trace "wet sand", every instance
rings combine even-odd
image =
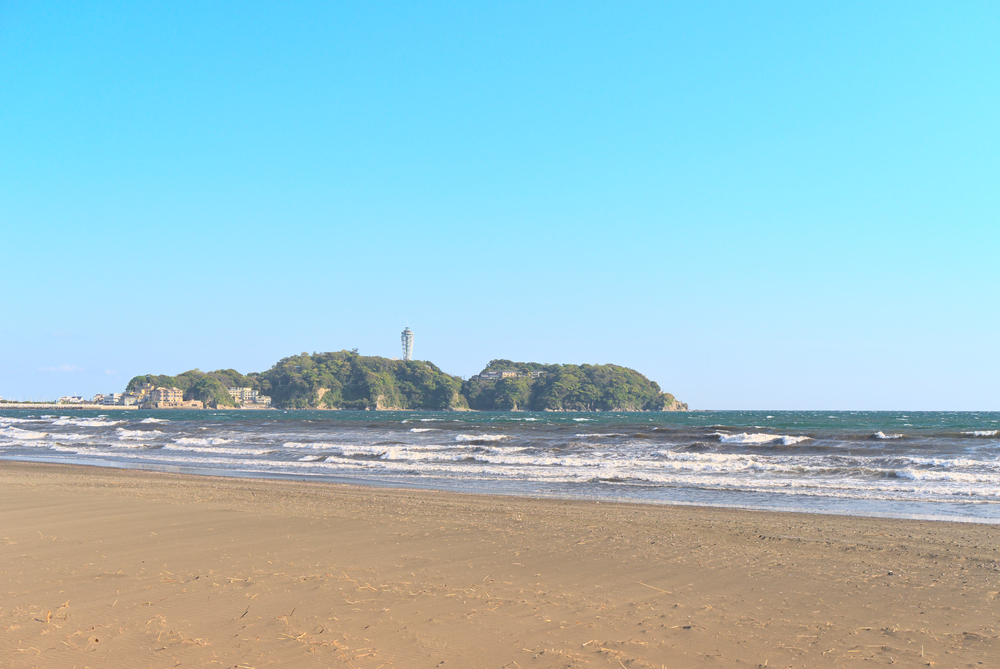
[[[297,482],[217,478],[2,461],[0,472],[0,667],[353,667],[357,669],[446,667],[839,667],[866,666],[999,667],[1000,663],[1000,526],[989,525],[482,496]]]

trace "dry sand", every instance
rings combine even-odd
[[[292,482],[231,479],[5,462],[0,468],[0,667],[353,667],[357,669],[444,667],[840,667],[869,666],[1000,667],[998,526],[466,495]]]

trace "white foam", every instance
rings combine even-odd
[[[165,423],[170,421],[166,419],[161,419],[152,417],[148,417],[138,422],[146,424],[157,423]]]
[[[994,464],[980,461],[963,458],[932,458],[912,457],[905,458],[905,461],[911,464],[940,467],[975,467],[990,466]]]
[[[39,419],[28,418],[24,418],[6,417],[0,416],[0,425],[16,423],[31,422],[39,422]]]
[[[58,426],[97,427],[107,427],[122,424],[126,422],[121,420],[115,421],[107,420],[105,416],[101,416],[94,418],[72,418],[63,416],[56,420],[52,421],[51,425]]]
[[[784,445],[793,445],[811,438],[807,436],[800,436],[760,433],[743,433],[732,435],[719,432],[714,435],[719,436],[720,442],[730,444],[746,444],[757,445],[768,444],[780,441]]]
[[[575,418],[571,420],[578,422],[591,421],[594,419],[584,418]]]
[[[957,472],[947,472],[928,470],[918,470],[907,468],[896,472],[897,477],[919,481],[971,483],[989,483],[995,485],[1000,484],[1000,475]]]
[[[965,503],[988,503],[997,495],[994,475],[941,476],[932,477],[918,471],[898,477],[895,469],[870,470],[863,479],[839,474],[834,469],[804,466],[800,456],[756,456],[710,453],[672,453],[673,461],[623,456],[623,451],[607,451],[588,457],[558,456],[553,453],[504,453],[504,447],[426,445],[424,451],[403,446],[369,446],[345,447],[346,452],[382,453],[378,459],[353,459],[344,455],[308,455],[296,461],[277,461],[265,457],[235,460],[217,448],[184,456],[158,450],[135,450],[109,454],[114,457],[183,466],[220,466],[229,470],[331,474],[369,473],[376,476],[460,477],[467,481],[523,480],[542,483],[587,482],[608,485],[692,485],[703,489],[726,490],[851,499],[925,500],[961,500]],[[108,451],[83,447],[64,451],[99,457],[109,455]],[[747,476],[745,472],[768,472],[771,476]],[[455,448],[489,452],[458,453]]]
[[[460,434],[455,437],[455,441],[461,442],[474,441],[498,441],[510,438],[509,435],[492,435],[488,434],[478,435]]]
[[[106,455],[107,453],[94,448],[76,447],[68,447],[57,444],[49,445],[50,450],[58,452],[63,452],[77,454]]]
[[[341,446],[341,444],[326,442],[312,442],[308,443],[298,442],[286,442],[281,445],[285,448],[304,449],[309,449],[326,450],[335,449]]]
[[[16,439],[23,440],[34,440],[43,439],[47,437],[49,433],[21,429],[14,427],[8,427],[6,428],[0,429],[0,434]]]
[[[108,444],[107,445],[108,447],[114,449],[146,449],[151,447],[147,442],[141,441],[134,441],[132,442],[126,441]]]
[[[232,443],[233,440],[221,438],[195,438],[186,437],[175,440],[175,444],[186,446],[212,446]]]
[[[876,439],[885,440],[890,440],[903,438],[905,436],[902,434],[886,434],[880,431],[871,436]]]
[[[748,460],[748,456],[740,454],[718,453],[708,453],[678,452],[666,450],[656,451],[657,454],[672,460],[689,461],[730,462],[736,462]]]
[[[118,433],[120,439],[126,439],[139,440],[157,438],[155,436],[165,434],[159,430],[128,430],[124,428],[117,428],[116,433]]]
[[[852,454],[849,441],[816,452],[780,447],[809,440],[807,436],[769,432],[774,426],[709,427],[717,446],[691,448],[691,434],[672,440],[669,433],[655,432],[673,443],[616,433],[543,433],[527,435],[525,431],[462,421],[445,435],[429,435],[436,428],[420,426],[392,436],[390,442],[380,430],[330,427],[320,433],[299,431],[286,425],[264,430],[212,423],[204,439],[193,438],[191,425],[179,435],[168,427],[150,424],[167,420],[132,419],[116,429],[62,428],[71,434],[47,433],[52,420],[16,418],[19,434],[10,435],[16,420],[0,418],[0,451],[6,459],[13,452],[41,454],[48,458],[75,457],[123,463],[145,462],[184,467],[216,467],[229,471],[335,476],[367,476],[380,481],[436,480],[474,486],[476,481],[521,482],[530,486],[557,483],[619,486],[628,497],[645,488],[654,492],[661,486],[865,500],[873,499],[990,504],[1000,503],[1000,456],[993,447],[999,431],[983,429],[961,435],[952,427],[947,449],[895,449],[906,453],[887,453],[873,442]],[[891,438],[886,434],[860,433],[864,438]],[[112,424],[112,420],[91,421],[91,428]],[[630,429],[618,423],[600,429]],[[501,423],[522,418],[497,418]],[[75,420],[70,416],[60,416],[59,421]],[[965,443],[958,451],[955,440]]]
[[[93,436],[89,435],[66,433],[57,434],[51,432],[50,437],[56,441],[76,441],[93,440]]]
[[[274,449],[259,449],[233,448],[202,446],[187,444],[178,444],[162,446],[163,450],[174,451],[180,451],[204,453],[235,455],[263,455],[273,452]],[[229,440],[218,440],[222,443],[229,443]]]

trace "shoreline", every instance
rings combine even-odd
[[[43,457],[15,456],[0,459],[0,464],[5,462],[38,464],[45,466],[65,466],[109,470],[159,473],[200,478],[255,481],[291,481],[335,486],[342,485],[385,490],[424,491],[435,493],[533,500],[568,501],[660,507],[669,506],[769,513],[781,513],[866,519],[906,520],[924,522],[945,522],[975,525],[1000,525],[1000,518],[976,516],[867,510],[864,514],[851,509],[831,509],[796,508],[774,505],[761,505],[668,499],[654,499],[624,496],[606,496],[489,489],[485,491],[474,491],[461,487],[437,487],[429,483],[424,483],[298,473],[232,471],[208,467],[168,465],[62,458],[57,461]]]
[[[906,666],[992,666],[1000,657],[996,616],[1000,562],[996,529],[988,525],[698,507],[497,496],[268,479],[224,478],[133,470],[1,461],[0,474],[0,574],[8,594],[0,605],[0,650],[14,668],[84,661],[92,665],[173,666],[176,662],[363,668],[462,666],[504,667],[607,666],[843,666],[863,659]]]
[[[114,410],[121,410],[132,411],[141,409],[138,406],[88,404],[72,404],[48,403],[43,402],[33,403],[10,403],[0,402],[0,410],[25,410],[48,409],[89,410],[95,411]]]

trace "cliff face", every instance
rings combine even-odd
[[[688,404],[680,402],[670,393],[664,393],[664,397],[665,401],[663,411],[688,411],[689,409]]]

